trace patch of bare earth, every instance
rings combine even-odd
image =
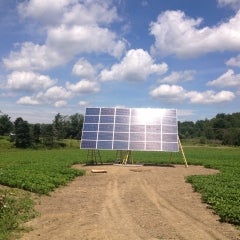
[[[114,240],[151,240],[156,239],[175,240],[219,240],[240,239],[240,231],[230,224],[220,223],[217,215],[214,215],[207,205],[202,203],[199,193],[193,192],[191,185],[185,182],[186,175],[201,174],[216,174],[215,170],[208,169],[198,166],[190,166],[188,169],[183,166],[167,167],[143,167],[105,166],[85,167],[78,165],[77,168],[85,168],[87,172],[86,176],[78,178],[67,186],[58,189],[49,196],[45,196],[41,197],[37,209],[41,215],[27,224],[34,229],[22,236],[21,240],[56,240],[72,240],[76,239],[87,240],[101,240],[105,239]],[[92,173],[91,169],[102,169],[107,170],[107,173]]]

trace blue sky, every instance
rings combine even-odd
[[[218,113],[228,113],[239,112],[240,94],[240,0],[204,0],[200,1],[180,0],[59,0],[0,0],[0,60],[0,110],[14,121],[18,116],[31,123],[51,123],[57,113],[64,115],[72,115],[76,113],[84,113],[86,107],[129,107],[172,108],[177,109],[179,121],[194,121],[213,117]]]

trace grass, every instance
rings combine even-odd
[[[76,143],[71,141],[66,149],[50,150],[28,150],[2,149],[0,153],[0,184],[11,187],[10,190],[0,190],[0,207],[1,214],[0,223],[0,240],[4,240],[8,239],[12,232],[17,232],[21,227],[21,223],[34,216],[33,206],[30,199],[29,193],[21,190],[21,195],[16,192],[12,193],[13,189],[17,188],[40,194],[48,194],[56,188],[60,186],[65,185],[76,177],[84,174],[85,172],[71,168],[72,164],[85,163],[91,160],[87,150],[81,150],[77,147]],[[219,215],[221,221],[228,222],[240,226],[240,148],[224,147],[226,148],[216,147],[193,146],[183,148],[189,164],[196,165],[202,165],[209,168],[219,169],[220,173],[215,175],[203,176],[188,176],[187,181],[192,184],[194,190],[201,193],[203,201],[209,204],[213,210]],[[132,156],[135,163],[164,164],[183,164],[183,160],[180,153],[147,152],[133,152]],[[102,162],[114,162],[117,160],[115,151],[100,151]],[[23,212],[23,215],[19,220],[17,212]],[[8,225],[3,222],[7,219],[12,219]],[[11,218],[7,214],[13,215]]]
[[[0,155],[0,183],[7,186],[18,188],[41,194],[48,194],[56,188],[62,185],[66,185],[69,181],[73,180],[77,176],[84,175],[84,171],[71,168],[72,165],[81,162],[80,151],[62,150],[17,150],[10,152],[11,151],[2,152]]]
[[[13,189],[1,188],[0,191],[0,239],[3,240],[16,238],[20,235],[22,231],[27,231],[28,229],[21,224],[36,216],[37,214],[33,207],[34,207],[34,202],[30,196],[28,192],[17,189]]]

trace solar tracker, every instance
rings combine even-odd
[[[102,107],[98,108],[86,108],[83,127],[81,145],[81,149],[95,149],[128,150],[154,151],[179,152],[178,139],[178,131],[176,111],[175,109],[144,108],[111,108]]]

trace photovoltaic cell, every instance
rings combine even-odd
[[[140,132],[144,133],[145,131],[145,125],[131,125],[130,128],[130,132]]]
[[[115,111],[115,109],[113,108],[101,108],[101,114],[102,116],[105,115],[109,115],[107,116],[111,115],[114,115]]]
[[[122,115],[126,116],[130,116],[130,109],[128,108],[116,108],[116,116]]]
[[[92,124],[86,123],[85,125],[84,123],[83,132],[83,133],[87,131],[92,131],[97,132],[98,130],[98,124]]]
[[[164,151],[171,152],[179,151],[178,140],[178,131],[176,111],[175,109],[163,109],[141,108],[87,108],[85,114],[82,137],[81,144],[81,148],[90,149],[103,149],[126,150]]]
[[[124,150],[128,149],[128,141],[114,141],[113,144],[113,149],[116,150]]]
[[[115,119],[115,123],[128,124],[129,124],[129,116],[120,116],[116,115]]]
[[[100,123],[114,123],[114,116],[100,116]]]
[[[114,128],[115,132],[127,132],[128,134],[129,130],[129,125],[121,124],[115,124],[115,130]]]
[[[86,108],[86,115],[97,115],[98,116],[100,112],[100,108]]]
[[[115,132],[114,135],[114,141],[118,140],[123,141],[127,141],[128,143],[129,139],[129,135],[125,133],[123,133]]]
[[[99,124],[99,131],[108,131],[113,132],[114,124],[108,124],[104,123],[106,124]]]

